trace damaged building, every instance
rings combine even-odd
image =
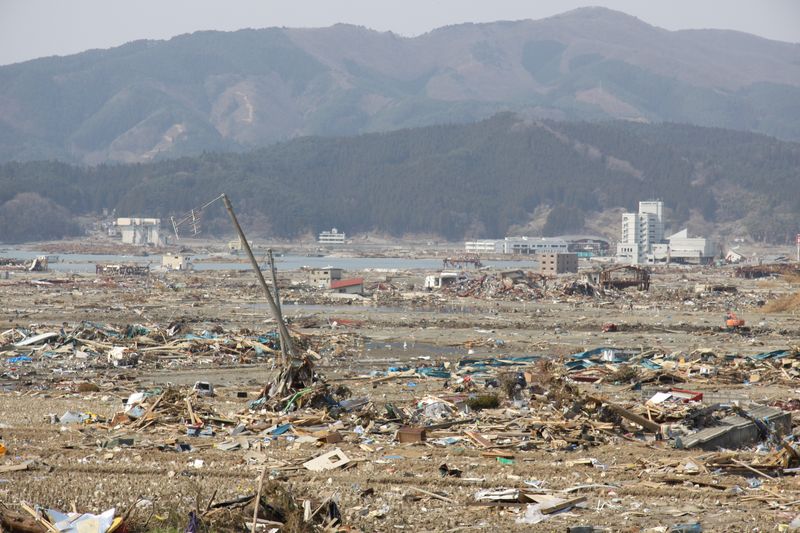
[[[115,225],[117,228],[124,244],[160,246],[166,243],[160,234],[160,228],[161,220],[156,218],[121,217],[117,219]]]
[[[307,280],[309,284],[314,287],[325,288],[329,288],[332,282],[341,280],[343,271],[341,268],[325,267],[326,268],[314,269],[309,270],[307,274]]]
[[[541,275],[552,276],[562,274],[578,272],[578,256],[574,253],[543,253],[537,255],[537,261],[539,266],[538,271]]]

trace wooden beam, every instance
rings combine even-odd
[[[621,406],[608,401],[602,398],[589,396],[588,399],[607,406],[609,409],[630,421],[635,423],[652,432],[657,433],[661,433],[661,425],[626,409]]]

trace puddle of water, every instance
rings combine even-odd
[[[469,306],[450,305],[436,306],[409,306],[363,305],[359,304],[345,305],[303,304],[294,304],[283,302],[283,312],[288,316],[301,313],[329,313],[362,312],[392,313],[396,314],[414,312],[436,314],[472,314],[480,312],[478,308]],[[248,306],[253,309],[262,310],[268,309],[268,303],[255,303]]]
[[[286,271],[297,270],[303,267],[319,268],[330,267],[342,268],[347,271],[376,270],[384,271],[411,270],[439,271],[443,269],[442,260],[433,258],[402,258],[336,257],[332,256],[312,257],[293,255],[287,255],[276,258],[277,270]],[[21,248],[0,248],[0,257],[30,260],[41,255],[59,256],[59,261],[50,265],[51,270],[62,272],[94,272],[96,263],[123,263],[150,264],[153,270],[161,267],[161,255],[138,256],[91,254],[49,253]],[[194,268],[199,271],[210,270],[249,270],[250,266],[248,262],[218,261],[203,262],[219,255],[198,254],[190,256],[195,260]],[[526,259],[517,261],[486,261],[485,265],[493,268],[530,270],[536,268],[538,262]]]
[[[460,346],[443,346],[420,342],[397,341],[389,342],[369,341],[364,344],[364,348],[366,352],[374,352],[388,354],[394,352],[405,357],[416,355],[429,355],[433,356],[452,355],[467,356],[467,349]]]

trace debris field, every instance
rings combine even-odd
[[[251,531],[637,531],[789,531],[800,528],[800,426],[800,319],[793,308],[769,313],[768,304],[798,290],[793,271],[777,269],[766,277],[738,276],[733,268],[671,266],[651,270],[648,290],[609,287],[575,275],[549,279],[483,269],[466,273],[455,285],[432,291],[421,290],[425,271],[353,272],[365,278],[365,296],[339,295],[306,284],[303,272],[279,272],[278,286],[291,342],[282,339],[252,271],[169,272],[144,275],[67,274],[21,270],[0,281],[0,526],[5,531]],[[730,313],[742,322],[728,327]]]

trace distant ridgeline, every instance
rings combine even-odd
[[[162,217],[183,213],[226,191],[252,233],[288,237],[335,227],[346,228],[348,234],[377,230],[392,234],[431,233],[450,239],[504,236],[511,225],[526,223],[538,206],[551,207],[545,227],[547,234],[579,232],[589,214],[617,207],[633,209],[641,199],[659,198],[673,211],[671,218],[677,225],[694,213],[716,223],[739,221],[754,239],[782,243],[794,242],[800,208],[800,145],[756,134],[667,123],[530,121],[506,112],[477,123],[434,126],[349,137],[301,138],[245,153],[214,153],[144,164],[105,164],[87,168],[54,162],[7,163],[0,166],[0,242],[56,237],[76,231],[68,216],[115,208],[120,215]],[[230,229],[220,210],[208,212],[203,231],[227,233]],[[43,211],[53,218],[47,224],[67,229],[42,232]]]
[[[628,120],[647,123],[674,122],[762,133],[787,140],[800,141],[800,67],[797,44],[774,41],[739,32],[712,30],[667,31],[620,12],[595,7],[578,9],[544,19],[450,25],[410,38],[346,24],[311,29],[273,28],[194,32],[165,40],[142,40],[105,50],[93,50],[62,57],[48,57],[0,67],[0,162],[56,159],[81,164],[109,162],[142,163],[209,152],[244,151],[303,136],[346,136],[448,123],[476,122],[503,110],[559,120]]]

